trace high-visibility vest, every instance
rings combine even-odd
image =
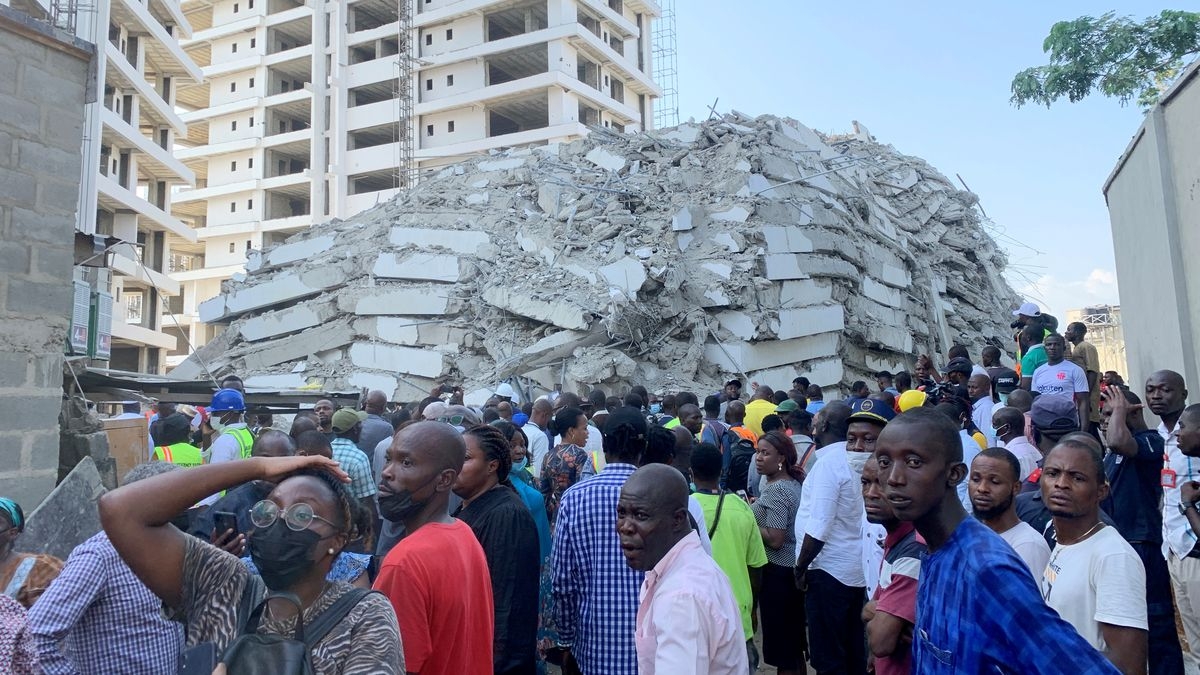
[[[233,436],[238,443],[240,448],[240,453],[239,458],[246,459],[250,458],[255,437],[249,429],[242,427],[243,428],[228,429],[223,432]]]
[[[606,460],[603,450],[599,451],[592,451],[590,454],[590,459],[595,473],[598,474],[606,467]]]
[[[154,453],[154,459],[187,468],[201,465],[203,462],[201,450],[195,446],[185,442],[181,442],[168,446],[157,446]]]

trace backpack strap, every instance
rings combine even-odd
[[[798,461],[798,465],[802,467],[806,464],[808,458],[811,454],[816,446],[815,447],[815,441],[810,443],[803,455]]]
[[[724,499],[728,493],[724,490],[721,490],[712,525],[709,527],[708,534],[711,541],[719,522]]]
[[[341,622],[356,605],[366,596],[376,591],[355,587],[339,597],[336,601],[310,622],[304,641],[310,650],[326,636],[337,624]]]
[[[266,588],[260,576],[256,574],[249,574],[237,606],[236,621],[237,634],[245,634],[248,623],[253,612],[263,599]],[[256,621],[253,631],[257,629]]]
[[[305,632],[303,612],[303,606],[299,598],[295,594],[287,592],[269,592],[253,610],[244,628],[244,634],[256,634],[262,615],[272,599],[280,599],[292,603],[296,608],[296,623],[293,636],[296,641],[305,641]]]

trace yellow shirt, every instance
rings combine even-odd
[[[760,437],[763,435],[762,426],[762,421],[767,415],[774,414],[777,406],[774,402],[766,400],[758,399],[750,402],[746,406],[746,415],[743,423],[745,427],[751,430],[755,435]]]

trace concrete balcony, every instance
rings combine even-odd
[[[256,190],[258,181],[253,179],[215,186],[179,191],[173,195],[172,200],[174,204],[180,205],[198,201],[205,201],[216,198]],[[195,231],[190,228],[186,228],[192,236],[191,241],[195,241]]]
[[[175,235],[189,242],[196,242],[195,232],[179,220],[128,190],[107,175],[99,174],[95,177],[98,193],[98,201],[101,207],[115,211],[126,210],[138,213],[139,227],[154,231],[160,231]],[[173,201],[178,201],[179,195],[188,193],[178,193],[173,196]]]
[[[263,232],[298,231],[310,227],[313,223],[313,217],[310,215],[301,215],[288,217],[271,219],[262,221],[260,227]]]
[[[345,118],[347,130],[352,131],[396,122],[398,111],[398,100],[390,99],[347,109]]]
[[[262,140],[262,146],[269,149],[289,144],[307,142],[311,143],[314,131],[310,128],[266,136]]]
[[[262,64],[270,67],[294,61],[302,61],[311,62],[313,54],[313,47],[310,45],[301,45],[296,47],[278,52],[262,57]]]
[[[621,31],[626,38],[637,38],[639,34],[637,26],[622,15],[614,11],[610,8],[605,0],[579,0],[580,3],[592,11],[600,15],[605,20]]]
[[[165,274],[148,268],[133,259],[119,253],[114,253],[109,259],[111,263],[110,267],[114,272],[142,285],[150,287],[155,287],[163,294],[169,296],[179,295],[180,289],[179,282]]]
[[[176,150],[175,155],[179,160],[188,161],[202,159],[232,153],[256,149],[261,146],[262,139],[255,137]]]
[[[251,96],[246,98],[218,105],[185,112],[179,117],[187,124],[199,123],[212,118],[253,110],[263,103],[263,97]]]
[[[200,70],[180,45],[176,37],[169,34],[161,23],[153,17],[146,6],[135,0],[113,0],[110,4],[110,21],[116,24],[141,28],[142,35],[140,42],[146,54],[161,72],[198,81],[203,77]],[[190,25],[185,24],[186,30],[190,32]]]
[[[106,143],[115,148],[130,150],[137,150],[140,154],[138,158],[139,164],[154,174],[156,178],[174,183],[181,182],[190,185],[195,184],[195,173],[169,152],[155,143],[129,124],[112,110],[99,106],[102,131]]]
[[[345,69],[345,74],[342,79],[343,87],[352,88],[394,79],[397,73],[394,59],[388,58],[382,58],[351,65]]]
[[[202,70],[204,77],[208,79],[221,76],[253,69],[261,65],[267,57],[259,54],[251,54],[241,58],[229,61],[225,61],[215,65],[205,66]]]
[[[248,16],[239,20],[218,25],[195,32],[190,40],[181,41],[185,50],[202,43],[210,43],[215,40],[248,31],[264,25],[266,17],[260,16]]]
[[[277,26],[282,24],[312,16],[314,10],[309,6],[302,6],[283,11],[270,14],[266,16],[266,26]]]
[[[399,22],[393,22],[373,28],[359,31],[347,35],[346,42],[347,46],[353,46],[367,42],[385,38],[395,38],[399,30]]]
[[[178,282],[186,282],[199,281],[211,279],[225,279],[230,277],[234,274],[244,271],[244,265],[228,265],[230,266],[207,267],[190,271],[173,273],[171,277]],[[171,325],[165,322],[161,325]]]
[[[112,324],[112,336],[114,343],[121,342],[132,345],[154,347],[169,350],[176,350],[177,342],[176,337],[146,328],[142,326],[119,321],[114,317]]]
[[[602,64],[616,69],[626,80],[626,88],[633,93],[657,97],[662,97],[662,91],[649,75],[636,68],[636,54],[631,54],[632,59],[618,54],[610,45],[582,26],[577,24],[577,29],[569,41],[583,52]]]
[[[149,83],[111,42],[105,40],[104,44],[106,59],[106,83],[134,89],[139,93],[139,110],[150,122],[169,126],[178,134],[186,134],[186,126],[184,122]]]
[[[636,109],[624,104],[560,71],[554,71],[486,87],[469,92],[418,104],[413,108],[416,115],[425,115],[475,105],[517,97],[556,86],[587,99],[597,106],[611,111],[629,121],[638,120],[641,114]]]
[[[259,187],[264,190],[277,189],[300,185],[304,185],[311,182],[310,170],[306,169],[301,172],[297,173],[261,179],[259,182]]]
[[[417,150],[413,153],[416,160],[430,160],[439,158],[477,155],[491,149],[544,142],[552,142],[556,140],[584,136],[588,131],[586,126],[576,121],[517,133],[479,139],[455,144]]]

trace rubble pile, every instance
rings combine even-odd
[[[447,168],[391,200],[348,220],[321,224],[263,252],[251,252],[246,275],[226,283],[222,295],[201,304],[201,320],[231,325],[199,354],[213,373],[238,372],[250,388],[348,390],[369,387],[391,392],[396,400],[419,400],[438,383],[453,382],[480,390],[505,379],[539,389],[642,383],[651,388],[712,390],[733,374],[781,387],[799,374],[832,389],[881,369],[908,369],[916,353],[942,353],[956,341],[972,350],[1006,333],[1007,311],[1018,299],[1002,277],[1007,259],[981,226],[976,194],[960,190],[924,161],[878,143],[856,122],[854,135],[823,136],[790,119],[733,114],[638,135],[595,130],[585,140],[505,151]],[[205,372],[194,355],[173,374],[192,378]]]

